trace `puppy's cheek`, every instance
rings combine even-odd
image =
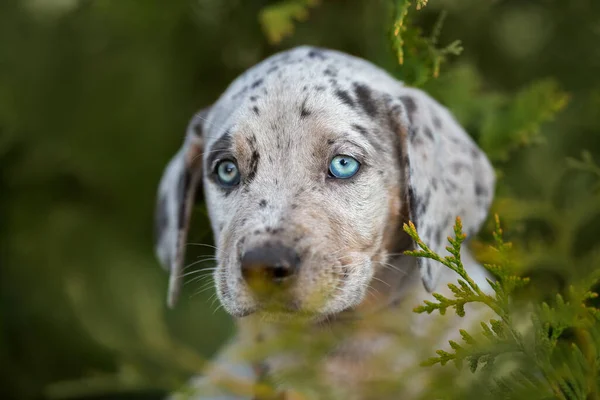
[[[341,285],[339,287],[337,292],[330,305],[331,310],[337,312],[353,307],[359,304],[367,295],[370,282],[374,274],[374,268],[369,255],[362,253],[355,253],[351,255],[351,262],[345,266],[345,275]]]
[[[313,312],[321,312],[329,307],[329,305],[336,296],[341,279],[338,274],[320,273],[310,280],[310,283],[302,287],[295,296],[298,300],[300,307],[305,310]]]

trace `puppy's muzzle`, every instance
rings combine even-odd
[[[301,259],[295,250],[280,244],[267,244],[259,247],[252,248],[248,250],[243,254],[241,262],[241,269],[242,275],[250,288],[258,297],[267,297],[270,295],[283,292],[292,285],[297,275]]]

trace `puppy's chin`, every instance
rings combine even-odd
[[[224,305],[224,309],[226,310],[228,314],[235,318],[242,318],[247,317],[256,313],[258,308],[254,307],[245,307],[233,306],[235,307]]]
[[[230,309],[230,307],[225,307],[228,312],[233,316],[237,318],[242,318],[251,316],[259,318],[261,321],[270,322],[308,322],[318,320],[325,317],[321,313],[300,308],[295,302],[273,304],[259,303],[250,307],[237,307]]]
[[[236,318],[256,318],[262,322],[266,322],[278,324],[293,325],[318,324],[335,319],[338,314],[344,313],[352,309],[355,304],[338,304],[334,302],[331,304],[325,304],[317,310],[313,310],[294,306],[289,306],[285,307],[280,304],[276,306],[271,305],[260,304],[249,306],[233,306],[225,307],[229,314]]]

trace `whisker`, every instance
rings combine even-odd
[[[385,268],[398,272],[406,276],[408,275],[408,272],[401,269],[391,264],[382,262],[376,262],[381,265]]]
[[[391,285],[381,279],[374,276],[371,278],[374,280],[376,280],[384,284],[389,287],[391,287]]]
[[[213,288],[212,282],[208,282],[208,284],[203,287],[198,291],[194,294],[196,295],[199,295],[204,292],[208,290]]]
[[[213,316],[218,310],[225,307],[221,304],[218,306],[217,307],[213,312]]]
[[[198,243],[188,242],[190,243],[186,243],[186,245],[201,246],[208,247],[217,250],[219,250],[216,246],[208,244]]]
[[[190,280],[189,281],[184,283],[184,285],[191,284],[189,283],[196,282],[200,282],[208,278],[212,278],[213,276],[213,274],[212,273],[208,273],[201,276],[195,277]],[[211,283],[212,285],[212,282]]]
[[[215,261],[217,260],[213,260],[209,258],[207,259],[203,259],[195,261],[189,264],[183,268],[183,272],[184,271],[189,268],[195,265],[208,261]]]

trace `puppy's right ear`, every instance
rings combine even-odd
[[[170,274],[167,302],[170,308],[175,305],[181,288],[182,274],[189,223],[197,188],[202,181],[202,172],[203,130],[210,108],[205,108],[196,114],[189,123],[183,145],[166,166],[159,187],[155,215],[155,251],[163,267],[168,270]]]
[[[495,180],[494,169],[486,156],[454,118],[448,110],[424,92],[418,89],[405,88],[402,95],[392,101],[392,120],[399,139],[402,167],[405,177],[406,202],[408,206],[409,219],[415,224],[423,241],[436,253],[444,254],[446,250],[446,238],[453,235],[453,227],[457,216],[461,218],[465,232],[470,235],[477,232],[487,216],[494,192]],[[419,257],[417,261],[425,288],[430,292],[434,291],[442,270],[442,265],[430,259]]]

